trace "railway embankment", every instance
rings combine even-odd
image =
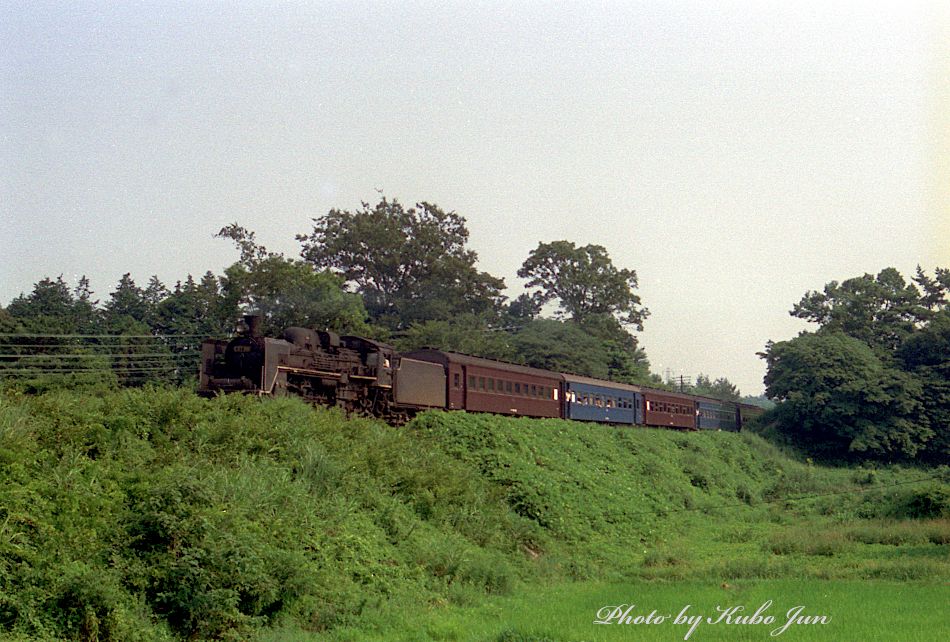
[[[185,390],[154,389],[0,396],[0,637],[13,639],[168,640],[181,639],[246,639],[280,630],[293,637],[378,625],[393,608],[427,610],[466,605],[533,586],[579,581],[729,582],[773,578],[935,582],[950,575],[950,488],[946,468],[827,468],[791,458],[754,434],[686,433],[454,413],[428,413],[399,429],[285,399],[266,400],[237,396],[205,400]]]

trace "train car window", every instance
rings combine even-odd
[[[535,384],[531,384],[530,389],[530,396],[535,397],[537,396],[537,388]]]
[[[517,396],[521,394],[521,385],[519,382],[515,382],[514,385],[514,392]]]
[[[469,375],[468,381],[468,385],[469,389],[475,389],[476,387],[476,379],[474,375]]]
[[[508,394],[512,393],[512,382],[510,381],[506,381],[505,384],[505,389]]]
[[[495,388],[495,382],[494,378],[488,378],[488,389],[490,392],[494,392]]]
[[[459,389],[461,385],[461,378],[459,373],[454,373],[454,377],[453,381],[454,387],[455,389]]]
[[[484,391],[486,387],[485,382],[485,378],[483,377],[478,377],[478,389]]]

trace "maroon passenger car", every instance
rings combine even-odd
[[[561,417],[560,401],[562,378],[558,374],[525,366],[433,349],[423,349],[403,354],[412,359],[442,364],[446,368],[447,409],[463,409],[468,411],[537,417]]]
[[[668,427],[674,427],[690,429],[696,429],[697,406],[695,398],[684,394],[648,389],[643,389],[645,410],[644,414],[645,424],[649,426]]]

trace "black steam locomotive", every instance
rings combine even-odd
[[[401,357],[391,346],[364,338],[291,326],[278,338],[263,337],[259,331],[261,317],[249,315],[244,318],[244,326],[232,340],[208,339],[202,343],[199,394],[212,395],[217,393],[244,392],[265,395],[293,394],[315,404],[340,407],[346,411],[369,414],[400,423],[420,409],[444,406],[444,374],[438,365]]]

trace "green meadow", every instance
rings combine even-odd
[[[927,642],[946,639],[948,628],[946,612],[950,589],[925,583],[816,580],[740,580],[725,586],[696,581],[611,584],[580,582],[533,588],[507,597],[490,597],[473,607],[433,607],[422,613],[412,609],[381,614],[375,627],[336,630],[333,640],[490,640],[502,642],[608,642],[629,640],[662,641],[684,640],[717,641],[774,639],[795,640],[899,640]],[[594,624],[603,608],[622,607],[622,615],[631,604],[630,623]],[[308,640],[317,638],[287,631],[267,633],[260,640]],[[752,617],[764,604],[763,617],[773,616],[772,622],[738,623],[740,616]],[[671,619],[641,623],[633,619],[654,613]],[[682,624],[674,621],[687,608]],[[738,606],[745,610],[722,615]],[[693,629],[694,616],[701,616]]]
[[[497,641],[682,640],[690,627],[668,621],[652,624],[594,624],[603,607],[635,604],[629,615],[701,614],[718,618],[717,608],[744,607],[732,617],[749,616],[768,600],[774,624],[699,623],[690,640],[764,640],[785,621],[788,610],[802,605],[801,616],[826,616],[825,624],[795,624],[776,637],[788,640],[944,640],[950,635],[950,475],[947,468],[886,467],[830,468],[799,460],[753,434],[671,432],[454,413],[426,413],[399,430],[287,399],[264,400],[235,396],[206,400],[178,388],[0,395],[0,637],[15,640],[484,640]]]

